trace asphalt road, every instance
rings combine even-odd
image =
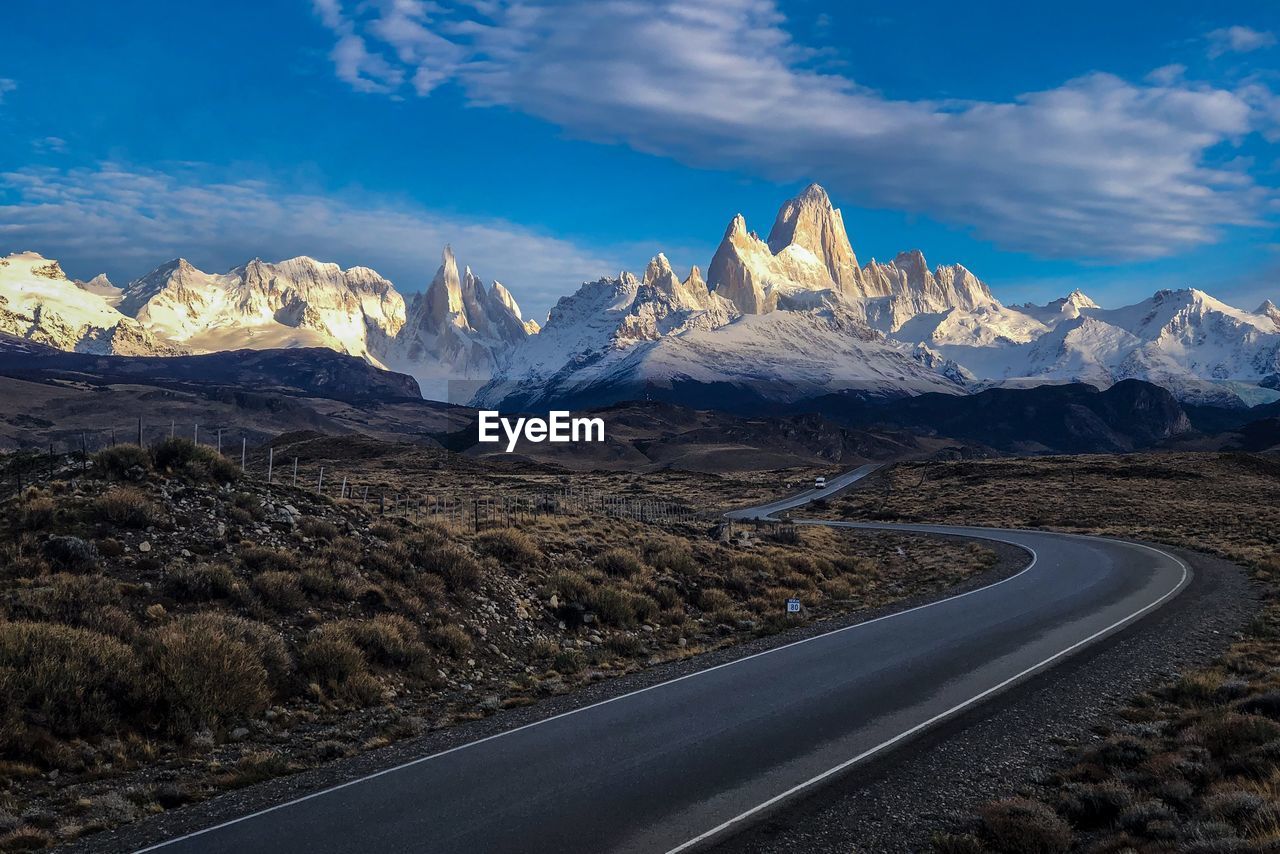
[[[1032,557],[1027,569],[987,587],[780,647],[448,750],[154,847],[169,852],[557,852],[677,852],[708,845],[840,773],[856,773],[858,762],[892,749],[933,724],[960,712],[1148,613],[1177,593],[1190,578],[1181,560],[1146,546],[1081,536],[925,525],[897,526],[849,524],[997,539],[1024,547]],[[804,495],[736,514],[757,515],[803,504]],[[865,473],[851,472],[815,495],[827,495]]]

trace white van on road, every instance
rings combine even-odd
[[[825,489],[826,485],[826,478],[822,476],[815,477],[814,486],[815,489]]]

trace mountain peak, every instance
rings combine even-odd
[[[1099,305],[1078,288],[1076,288],[1065,298],[1065,302],[1080,308],[1100,308]]]
[[[817,184],[811,184],[800,194],[784,203],[778,213],[767,241],[770,252],[777,255],[792,244],[806,250],[822,261],[833,283],[842,291],[852,291],[858,280],[858,264],[845,229],[840,211],[834,208],[825,190]]]
[[[827,205],[831,204],[829,196],[826,190],[819,184],[815,182],[811,182],[799,195],[797,199],[804,200]]]
[[[1265,299],[1256,310],[1255,313],[1260,314],[1272,314],[1278,311],[1277,306],[1269,299]]]
[[[649,262],[644,272],[642,282],[646,285],[654,284],[661,280],[674,279],[674,273],[670,264],[664,253],[658,252]]]

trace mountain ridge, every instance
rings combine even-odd
[[[1086,382],[1103,388],[1128,378],[1151,379],[1188,403],[1238,407],[1280,397],[1280,312],[1270,300],[1248,313],[1194,288],[1165,289],[1133,305],[1105,310],[1078,289],[1045,305],[1004,305],[981,279],[960,264],[930,266],[918,248],[860,265],[839,212],[821,186],[812,184],[780,206],[767,240],[750,231],[741,213],[731,219],[704,275],[697,265],[682,279],[659,251],[639,277],[627,272],[584,284],[550,311],[545,327],[524,318],[514,294],[497,280],[487,285],[446,246],[429,287],[406,300],[389,281],[367,266],[349,268],[303,256],[272,263],[255,258],[222,274],[207,274],[179,257],[118,288],[101,274],[86,282],[69,280],[56,262],[28,252],[0,258],[0,331],[74,351],[131,355],[174,355],[244,348],[325,347],[416,377],[426,397],[498,406],[544,406],[568,399],[595,405],[618,401],[625,395],[697,397],[699,385],[720,390],[719,397],[788,402],[842,391],[883,398],[939,391],[961,395],[991,388]]]

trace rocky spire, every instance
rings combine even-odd
[[[464,311],[461,284],[456,258],[450,245],[445,245],[442,254],[442,262],[426,292],[425,299],[425,313],[422,319],[423,324],[433,331],[440,331],[451,322],[454,316]]]
[[[822,260],[832,280],[842,292],[850,293],[856,289],[859,281],[859,266],[844,226],[841,212],[834,208],[827,193],[820,185],[812,183],[800,194],[783,205],[778,213],[768,239],[768,247],[775,256],[792,244],[804,248]]]

